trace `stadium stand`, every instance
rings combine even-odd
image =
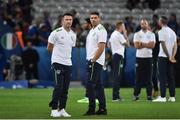
[[[105,22],[111,22],[111,24],[118,20],[116,19],[119,18],[124,18],[124,16],[133,15],[134,18],[135,16],[135,21],[139,21],[139,17],[143,17],[148,18],[149,21],[150,19],[150,18],[153,14],[164,15],[168,16],[171,12],[176,12],[180,10],[180,2],[177,0],[161,0],[161,7],[157,9],[154,11],[148,8],[144,9],[135,8],[130,11],[126,7],[126,5],[127,1],[125,0],[82,0],[69,0],[67,5],[67,3],[66,0],[56,1],[58,0],[45,1],[47,0],[37,0],[39,1],[34,1],[34,2],[33,6],[35,10],[34,15],[39,17],[43,11],[44,10],[46,10],[50,12],[51,14],[52,20],[55,21],[57,17],[57,13],[61,14],[68,9],[76,9],[81,20],[82,20],[88,16],[89,11],[96,10],[97,10],[100,12],[104,19],[102,20]],[[180,14],[177,14],[178,19],[180,16]],[[143,16],[136,16],[138,15],[142,15],[143,12]]]

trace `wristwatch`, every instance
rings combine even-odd
[[[96,62],[92,60],[94,59],[90,59],[90,62],[92,63]]]

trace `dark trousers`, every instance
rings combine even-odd
[[[136,71],[136,82],[134,90],[134,96],[139,96],[139,95],[141,91],[141,89],[143,85],[144,82],[146,86],[146,89],[147,97],[151,97],[152,95],[152,79],[151,81],[152,77],[152,58],[136,58],[136,64],[137,62]]]
[[[38,75],[38,67],[36,63],[33,68],[29,69],[29,68],[25,70],[26,72],[26,78],[28,81],[28,88],[32,88],[36,86],[36,85],[31,83],[30,80],[34,79],[38,79],[39,78]]]
[[[158,87],[158,59],[157,58],[153,58],[153,66],[152,79],[153,87],[154,91],[158,91],[159,90]]]
[[[159,57],[158,64],[159,69],[159,73],[160,87],[161,97],[166,97],[166,88],[168,82],[169,89],[170,97],[175,97],[175,85],[174,70],[174,64],[170,62],[167,58]]]
[[[87,89],[87,90],[89,101],[89,110],[95,111],[95,109],[96,105],[95,102],[96,96],[99,102],[99,109],[106,109],[106,102],[105,98],[104,87],[102,82],[100,78],[100,74],[102,69],[102,65],[101,65],[98,63],[97,62],[93,63],[92,64],[89,60],[88,73]]]
[[[122,76],[123,64],[123,57],[122,56],[118,54],[114,54],[113,57],[112,61],[113,67],[112,66],[113,74],[113,97],[112,95],[113,99],[113,100],[118,99],[120,99],[119,92],[120,88],[120,84]]]
[[[26,70],[26,79],[29,80],[34,79],[38,79],[39,78],[38,75],[38,65],[37,64],[33,64],[33,67],[31,68],[29,68],[29,65],[30,64],[26,65],[25,72]],[[28,66],[28,67],[27,67],[27,66]]]
[[[72,67],[70,66],[68,66],[56,63],[53,63],[52,66],[53,76],[55,81],[55,85],[52,96],[52,100],[49,104],[50,107],[52,107],[52,109],[58,109],[56,108],[62,109],[66,107],[67,97],[68,93],[69,85],[71,79],[71,75]]]

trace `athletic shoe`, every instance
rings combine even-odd
[[[118,99],[112,99],[112,102],[117,102],[124,101],[124,99],[120,98]]]
[[[147,101],[152,101],[153,100],[151,96],[148,96],[147,99]]]
[[[66,117],[71,117],[71,115],[66,112],[65,109],[61,109],[59,112],[61,116]]]
[[[99,104],[98,98],[97,100],[96,98],[96,103]]]
[[[84,116],[95,115],[95,110],[91,110],[89,109],[84,115]]]
[[[139,96],[134,96],[133,99],[133,101],[139,101]]]
[[[76,101],[79,103],[89,103],[89,99],[86,97],[84,98]],[[98,105],[99,102],[96,98],[96,102]]]
[[[119,99],[113,99],[112,102],[119,102],[121,100]]]
[[[167,102],[166,97],[163,97],[159,96],[158,98],[153,100],[152,102],[166,102],[166,100]]]
[[[107,115],[107,110],[105,109],[100,109],[94,114],[99,115]]]
[[[171,102],[175,102],[175,100],[176,102],[175,97],[169,97],[168,101]]]
[[[51,115],[49,116],[56,117],[61,117],[61,115],[58,110],[51,110]]]
[[[152,95],[154,99],[155,98],[159,96],[159,91],[153,91]]]
[[[76,101],[79,103],[89,103],[89,101],[87,97],[84,98]]]

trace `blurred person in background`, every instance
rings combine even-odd
[[[140,2],[140,0],[127,0],[127,2],[126,7],[131,10],[138,7],[138,5]]]
[[[10,79],[10,60],[7,60],[2,72],[3,76],[3,78],[5,81],[9,81]]]
[[[73,16],[72,31],[73,29],[75,33],[77,28],[77,27],[81,26],[80,23],[80,21],[78,17],[77,16],[77,11],[74,9],[73,8],[70,12]]]
[[[177,52],[176,57],[175,57],[177,61],[175,67],[175,76],[176,82],[176,86],[180,86],[180,39],[178,36],[177,45]]]
[[[51,31],[50,31],[48,26],[44,23],[41,23],[39,26],[38,34],[39,46],[47,46],[48,40],[48,36],[49,36]]]
[[[32,47],[32,43],[29,39],[29,41],[27,41],[27,49],[25,49],[22,53],[22,58],[23,64],[26,74],[26,78],[28,81],[28,88],[31,88],[35,87],[36,83],[37,83],[39,78],[38,75],[38,69],[39,55],[37,51],[38,50],[36,50]]]
[[[85,47],[86,43],[86,38],[89,32],[92,27],[90,20],[90,18],[86,18],[85,21],[84,25],[83,23],[82,26],[82,30],[83,28],[81,35],[79,37],[80,41],[80,45],[81,47]]]
[[[87,36],[89,32],[92,27],[90,20],[90,18],[86,18],[85,21],[86,22],[82,25],[83,31],[81,34],[80,38],[81,40],[79,41],[83,42],[84,45],[83,45],[85,48],[86,40]],[[84,80],[84,83],[83,83],[85,87],[85,95],[83,99],[77,100],[78,103],[89,103],[88,95],[87,90],[87,80]]]
[[[23,16],[23,20],[29,23],[30,24],[31,24],[33,17],[31,14],[32,10],[33,0],[18,0],[18,2],[17,2],[20,7],[22,11]]]
[[[155,9],[160,8],[161,2],[160,0],[146,0],[148,4],[148,7],[154,11]]]
[[[42,21],[40,18],[35,19],[33,20],[31,25],[30,25],[28,29],[27,34],[25,37],[25,39],[30,40],[31,40],[33,45],[38,46],[39,44],[38,36],[39,32],[39,27]]]
[[[169,27],[177,34],[177,33],[180,28],[180,27],[177,21],[176,14],[175,13],[171,13],[169,17],[169,19],[167,25]]]
[[[62,18],[63,18],[61,14],[58,16],[58,17],[57,21],[54,26],[53,29],[54,30],[62,26]]]
[[[43,22],[47,27],[48,31],[51,31],[52,28],[51,25],[50,13],[48,11],[44,11],[43,14]]]
[[[158,67],[157,63],[158,65],[157,61],[158,63],[159,46],[160,45],[158,37],[158,32],[160,29],[160,25],[159,27],[158,20],[159,20],[158,15],[154,14],[152,18],[152,23],[150,23],[150,27],[153,33],[155,33],[156,43],[155,42],[155,47],[153,49],[153,54],[152,52],[153,56],[153,70],[152,75],[153,91],[152,95],[155,99],[159,94],[158,81],[159,81],[158,78]]]

